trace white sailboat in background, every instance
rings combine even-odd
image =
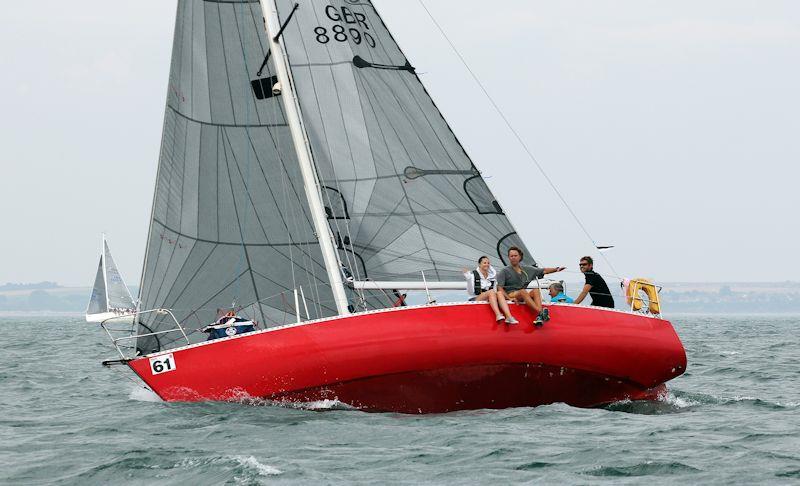
[[[116,322],[132,322],[136,307],[130,291],[124,282],[111,254],[104,234],[103,236],[101,254],[92,293],[86,311],[86,321],[94,323],[112,319]]]

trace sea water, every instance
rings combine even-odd
[[[355,411],[333,400],[289,408],[267,403],[165,403],[141,386],[124,367],[102,368],[99,361],[114,355],[101,330],[77,317],[0,317],[0,484],[247,484],[280,483],[500,484],[517,483],[709,484],[800,483],[800,316],[715,316],[677,315],[671,317],[688,351],[688,372],[671,382],[669,397],[659,402],[622,402],[598,409],[579,409],[562,404],[501,410],[481,410],[422,416]]]

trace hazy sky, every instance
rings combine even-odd
[[[617,245],[608,255],[620,275],[652,277],[662,281],[746,281],[797,280],[800,194],[800,1],[783,1],[532,1],[424,0],[598,243]],[[90,285],[95,272],[101,231],[107,232],[118,265],[129,284],[137,284],[143,257],[159,149],[176,7],[175,0],[45,2],[8,2],[0,19],[0,112],[3,236],[0,242],[0,282],[54,280],[66,285]],[[490,106],[416,0],[374,0],[381,14],[529,247],[543,264],[577,266],[577,259],[592,247]],[[535,187],[527,197],[511,196],[522,187]]]

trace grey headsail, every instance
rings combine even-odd
[[[87,316],[101,314],[107,312],[107,297],[103,267],[103,257],[102,254],[99,260],[98,267],[89,303],[85,312]]]
[[[271,58],[260,3],[250,0],[228,1],[179,0],[157,181],[140,290],[140,309],[169,308],[186,329],[192,343],[207,338],[198,329],[212,322],[221,310],[234,309],[268,327],[295,321],[296,311],[292,292],[302,287],[311,319],[337,314],[316,234],[314,230],[295,151],[282,106],[281,96],[273,89],[276,72]],[[138,338],[139,353],[148,353],[186,342],[180,333]],[[174,322],[157,313],[140,315],[139,335],[174,328]]]
[[[329,222],[339,247],[341,260],[357,280],[419,280],[421,269],[428,280],[459,280],[462,267],[474,265],[480,255],[490,255],[496,265],[503,264],[508,246],[525,247],[504,212],[421,83],[412,64],[404,56],[369,0],[303,1],[282,35],[321,186]],[[386,295],[372,295],[360,303],[366,307],[386,307],[394,300]],[[277,0],[279,17],[283,23],[294,7],[295,0]],[[534,263],[533,257],[526,251],[525,263]]]

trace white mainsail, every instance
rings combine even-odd
[[[108,244],[104,236],[102,242],[102,251],[91,296],[86,311],[86,322],[102,322],[109,319],[126,316],[129,322],[132,318],[131,314],[135,311],[136,306],[129,290],[124,282],[111,254]]]

